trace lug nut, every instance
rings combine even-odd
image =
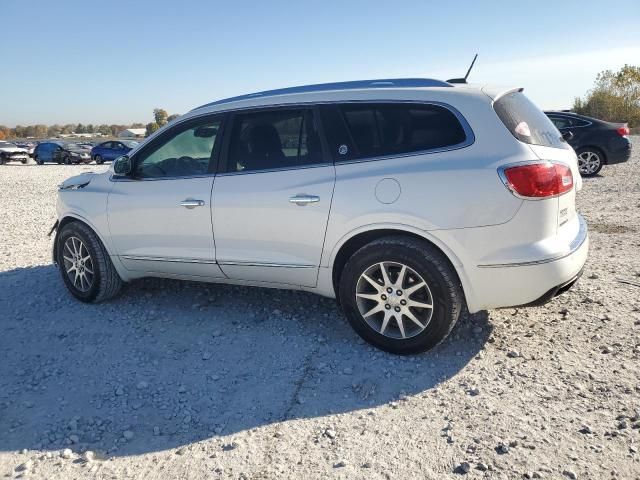
[[[397,306],[396,305],[395,310],[396,312],[400,312],[401,310],[401,308]]]
[[[405,301],[404,299],[400,301],[401,305],[405,306],[407,304],[406,299]]]
[[[388,289],[387,287],[387,292],[391,294],[392,292],[393,294],[393,289],[389,287]]]
[[[392,307],[388,304],[385,304],[385,308],[388,310]]]
[[[399,296],[401,296],[403,292],[401,291],[403,290],[397,290],[396,294]]]
[[[384,294],[382,294],[381,297],[382,300],[387,300],[387,296]]]

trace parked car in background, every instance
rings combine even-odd
[[[34,151],[34,160],[41,165],[47,162],[51,162],[61,164],[68,164],[89,163],[91,160],[90,151],[74,143],[57,142],[49,141],[38,143]]]
[[[589,246],[586,223],[575,209],[575,196],[582,184],[575,154],[551,122],[520,90],[457,86],[430,78],[345,82],[276,90],[213,102],[197,108],[168,124],[102,173],[88,173],[65,180],[59,189],[53,259],[68,290],[82,302],[100,302],[116,296],[123,282],[149,276],[306,290],[337,299],[355,331],[371,344],[393,353],[412,354],[432,348],[447,336],[466,307],[470,313],[492,308],[543,304],[570,288],[581,274]]]
[[[112,141],[107,141],[99,144],[92,148],[91,153],[91,157],[97,164],[101,164],[107,161],[111,161],[120,156],[128,154],[132,149],[138,145],[138,142],[127,140],[116,140]]]
[[[30,157],[32,157],[36,145],[35,143],[25,142],[15,142],[16,145],[21,148],[25,149]]]
[[[29,155],[27,150],[13,143],[4,141],[0,141],[0,165],[4,164],[10,161],[18,161],[24,164],[28,162]]]
[[[628,161],[631,154],[631,143],[628,137],[630,132],[627,123],[612,123],[566,111],[546,111],[545,113],[550,119],[577,153],[580,173],[587,177],[596,175],[604,165],[610,165]]]

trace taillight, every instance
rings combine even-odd
[[[573,187],[573,176],[570,168],[564,164],[547,162],[543,162],[506,167],[499,170],[501,178],[507,187],[516,195],[527,198],[544,198],[559,195],[571,190]]]
[[[622,136],[626,136],[630,135],[630,130],[627,124],[624,125],[616,129],[617,133]]]

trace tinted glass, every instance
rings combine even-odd
[[[521,92],[513,92],[500,97],[494,104],[494,109],[500,119],[515,138],[525,143],[552,147],[557,148],[568,148],[566,143],[562,141],[558,130],[547,116]]]
[[[174,130],[175,134],[164,142],[156,146],[150,151],[146,151],[136,158],[135,176],[139,178],[149,178],[178,177],[200,175],[208,173],[210,160],[221,123],[220,119],[188,128],[181,126]]]
[[[346,145],[337,145],[338,158],[347,159],[393,155],[444,148],[460,144],[466,140],[466,134],[458,118],[448,109],[439,105],[392,103],[390,104],[344,104],[339,107],[353,144],[350,152],[345,150]]]
[[[572,122],[569,118],[565,117],[549,116],[550,119],[555,126],[559,129],[564,128],[568,128],[572,126]]]
[[[229,149],[227,169],[229,172],[246,171],[253,171],[277,168],[292,168],[322,162],[321,145],[311,110],[273,110],[236,115],[234,120]]]

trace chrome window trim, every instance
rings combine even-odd
[[[207,260],[205,259],[189,258],[153,257],[154,256],[140,256],[124,255],[121,257],[128,260],[143,261],[152,261],[176,263],[203,264],[212,264],[232,266],[268,267],[295,268],[316,268],[318,266],[302,264],[283,264],[264,262],[225,261]]]
[[[113,182],[135,182],[154,181],[175,180],[188,179],[201,178],[214,177],[217,175],[214,173],[209,173],[205,174],[183,176],[162,177],[152,178],[135,178],[119,176],[111,173],[109,180]]]
[[[151,181],[199,178],[210,176],[227,176],[231,175],[263,173],[294,170],[334,165],[360,163],[441,153],[467,148],[475,143],[475,135],[470,125],[464,116],[453,106],[444,102],[425,100],[372,99],[355,100],[336,100],[297,102],[247,106],[206,112],[178,119],[171,123],[172,128],[178,127],[182,123],[209,116],[240,112],[248,110],[257,110],[281,108],[311,107],[319,105],[325,105],[369,103],[387,103],[433,105],[445,108],[455,115],[460,123],[465,134],[465,140],[457,144],[440,148],[423,150],[390,155],[360,158],[351,160],[337,161],[332,160],[328,162],[310,164],[293,167],[286,167],[240,172],[209,173],[204,175],[195,175],[176,177],[165,177],[138,179],[126,177],[119,177],[112,174],[110,180],[115,182],[120,181]],[[135,155],[147,142],[143,142],[130,152],[131,156]]]
[[[479,268],[497,268],[518,267],[539,265],[549,263],[563,259],[575,253],[584,243],[588,237],[588,229],[586,221],[581,215],[577,214],[579,222],[579,232],[569,245],[569,250],[567,253],[555,256],[550,258],[531,261],[497,264],[482,264],[476,266]]]
[[[578,120],[582,122],[586,122],[586,125],[574,125],[567,127],[563,127],[563,129],[574,128],[584,128],[592,125],[594,123],[593,122],[579,118],[573,117],[569,115],[564,114],[560,114],[552,113],[550,114],[545,114],[549,117],[555,116],[556,117],[566,118],[572,120]]]

